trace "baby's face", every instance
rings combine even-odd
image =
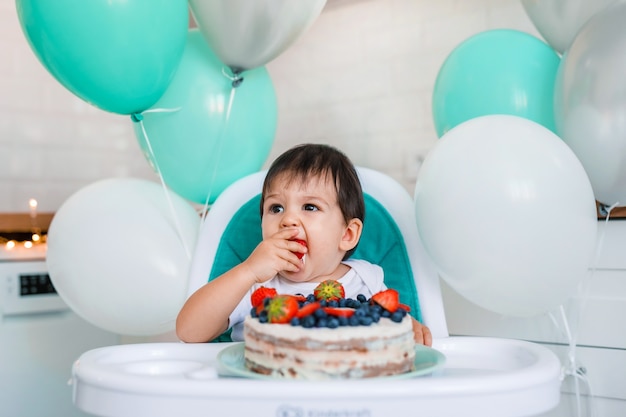
[[[265,197],[263,208],[262,225],[263,239],[269,237],[286,228],[297,230],[296,238],[305,242],[308,249],[303,266],[299,273],[285,273],[286,278],[297,282],[314,281],[325,274],[332,273],[346,253],[340,246],[345,233],[347,226],[337,200],[337,194],[334,182],[324,177],[314,177],[305,182],[297,180],[288,181],[288,176],[280,175],[272,183]]]

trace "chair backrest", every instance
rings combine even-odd
[[[362,237],[352,259],[364,259],[381,266],[385,273],[385,285],[399,291],[403,303],[409,305],[414,316],[429,327],[435,338],[448,336],[438,276],[420,241],[415,218],[413,200],[401,185],[386,175],[370,169],[358,167],[357,171],[365,194],[366,212]],[[259,212],[260,192],[266,172],[258,172],[235,182],[220,194],[207,215],[200,231],[190,269],[188,292],[189,296],[208,281],[221,274],[247,258],[261,240],[260,216]]]

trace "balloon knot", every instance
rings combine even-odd
[[[242,83],[244,80],[244,78],[240,76],[237,76],[232,82],[232,87],[235,88],[239,87]]]
[[[131,120],[134,122],[139,122],[143,120],[143,115],[140,113],[135,113],[131,114]]]
[[[236,88],[240,86],[244,79],[245,78],[241,76],[241,74],[243,70],[238,68],[232,67],[230,67],[231,75],[226,72],[225,68],[222,68],[222,74],[226,77],[230,79],[231,81],[232,88]]]

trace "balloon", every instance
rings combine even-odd
[[[626,57],[623,52],[626,48],[626,4],[621,3],[597,14],[583,27],[562,60],[555,85],[555,117],[558,133],[580,159],[588,174],[597,200],[607,205],[626,206],[626,84],[623,77],[626,72]]]
[[[234,72],[238,72],[262,66],[274,59],[291,45],[311,26],[326,4],[325,0],[188,0],[198,26],[209,45],[222,62],[229,66]]]
[[[183,52],[188,23],[188,9],[186,0],[136,0],[118,1],[96,0],[58,0],[50,1],[28,0],[16,0],[19,19],[24,33],[34,53],[47,70],[66,88],[80,98],[106,111],[121,114],[131,114],[145,110],[157,101],[171,81]]]
[[[75,313],[94,325],[115,333],[141,336],[161,334],[174,329],[176,317],[186,298],[187,274],[199,227],[199,217],[191,205],[172,192],[166,193],[160,185],[140,179],[120,178],[99,181],[81,189],[65,201],[53,218],[48,234],[47,264],[52,282],[61,297]]]
[[[517,116],[503,115],[487,115],[464,122],[448,132],[427,156],[421,168],[415,191],[415,212],[421,239],[444,280],[462,296],[487,310],[506,315],[524,317],[540,314],[560,305],[576,292],[591,263],[596,237],[597,222],[595,203],[590,183],[581,164],[574,154],[558,136],[539,124]]]
[[[436,131],[439,137],[456,125],[475,117],[492,114],[507,114],[528,118],[554,131],[553,102],[553,88],[560,57],[544,42],[528,34],[514,30],[498,29],[483,32],[471,37],[456,47],[447,58],[439,71],[434,88],[432,107]]]
[[[582,26],[594,15],[616,1],[617,0],[520,0],[528,16],[534,25],[546,41],[559,53],[563,53],[568,49],[576,35]]]
[[[266,68],[258,68],[248,72],[244,82],[237,88],[231,87],[231,80],[222,73],[222,64],[207,46],[199,30],[189,30],[187,45],[179,68],[172,82],[162,97],[151,110],[144,112],[142,123],[135,123],[135,133],[146,157],[161,174],[166,184],[180,195],[196,203],[212,202],[226,187],[236,180],[259,170],[267,158],[273,144],[277,120],[277,106],[275,92]]]

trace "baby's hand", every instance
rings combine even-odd
[[[432,346],[432,335],[428,327],[425,326],[418,321],[412,317],[413,322],[414,338],[416,343],[421,344],[428,346]]]
[[[272,236],[265,239],[259,244],[248,258],[243,264],[253,275],[256,283],[262,283],[272,278],[281,271],[298,272],[303,264],[302,257],[307,251],[307,247],[300,241],[294,240],[298,231],[294,229],[284,229]]]

